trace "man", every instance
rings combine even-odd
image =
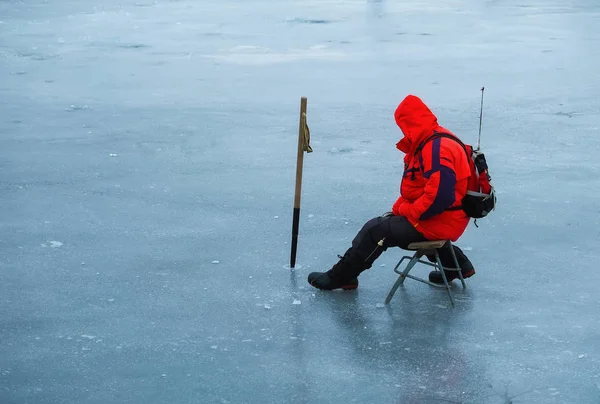
[[[410,243],[431,240],[457,240],[465,231],[470,219],[460,208],[461,201],[467,190],[468,181],[471,173],[467,154],[459,142],[447,137],[429,138],[435,133],[454,134],[439,125],[435,116],[419,97],[408,94],[395,110],[395,121],[405,136],[395,146],[404,153],[404,171],[400,189],[401,195],[393,205],[392,211],[366,222],[353,240],[352,245],[334,266],[328,272],[314,272],[308,275],[308,281],[313,287],[324,290],[343,289],[348,290],[358,288],[358,275],[372,266],[373,262],[389,247],[407,248]],[[475,272],[470,261],[458,247],[453,247],[464,278],[470,278]],[[450,248],[446,247],[439,252],[443,267],[455,267]],[[433,271],[428,275],[431,282],[444,284],[440,272]],[[445,271],[449,282],[458,277],[457,271]]]

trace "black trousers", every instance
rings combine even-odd
[[[390,216],[386,217],[376,217],[366,222],[352,241],[352,246],[347,251],[344,257],[346,261],[344,266],[346,271],[356,276],[364,270],[370,268],[379,256],[390,247],[399,247],[406,250],[410,243],[416,242],[427,241],[425,237],[413,227],[411,223],[403,216]],[[466,271],[473,269],[473,265],[459,247],[452,245],[461,270]],[[439,251],[440,259],[443,266],[452,268],[455,266],[450,247],[447,245]],[[377,245],[383,239],[383,246]]]

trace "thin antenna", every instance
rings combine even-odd
[[[477,151],[481,150],[480,149],[481,132],[482,126],[482,117],[483,105],[484,87],[482,87],[480,91],[482,92],[481,97],[480,117],[479,128],[479,133],[477,147]]]

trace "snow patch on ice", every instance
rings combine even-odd
[[[203,57],[234,64],[247,65],[268,65],[282,63],[289,63],[301,60],[340,60],[346,58],[346,54],[342,52],[328,49],[326,45],[314,45],[304,49],[277,50],[265,47],[249,45],[240,45],[228,49],[213,55],[205,55]]]
[[[88,110],[92,108],[87,105],[70,105],[69,107],[65,108],[65,111],[70,112],[84,110]]]
[[[327,19],[323,19],[305,18],[296,17],[294,18],[286,18],[285,21],[289,23],[296,24],[329,24],[335,21]]]

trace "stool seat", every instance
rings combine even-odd
[[[415,242],[408,245],[407,250],[415,251],[414,255],[410,256],[403,256],[395,267],[394,272],[398,273],[399,277],[389,292],[385,302],[386,306],[390,302],[398,287],[403,284],[405,279],[408,278],[437,287],[446,287],[452,306],[456,306],[446,276],[445,271],[457,271],[463,287],[467,288],[453,248],[451,240],[432,240],[422,242]],[[435,268],[435,270],[440,272],[444,281],[444,285],[436,284],[422,278],[408,274],[417,263],[421,263]],[[443,248],[450,248],[454,263],[454,268],[444,267],[441,262],[438,251]],[[398,270],[402,262],[408,258],[409,262],[403,271]],[[426,261],[421,258],[426,255],[429,259]]]
[[[443,247],[448,241],[446,240],[436,240],[436,241],[414,242],[408,245],[408,249],[410,250],[431,249],[438,249]]]

